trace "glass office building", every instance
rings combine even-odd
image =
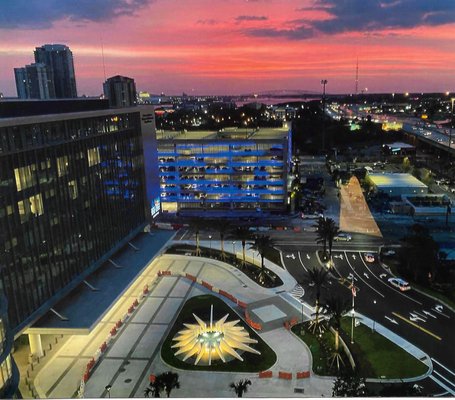
[[[146,198],[142,133],[147,130],[147,135],[154,135],[153,110],[149,107],[132,107],[119,110],[101,110],[0,119],[0,284],[8,300],[8,316],[13,335],[18,333],[38,318],[146,226],[150,208]]]
[[[289,170],[291,154],[291,132],[286,129],[263,129],[246,135],[241,129],[215,133],[211,132],[188,132],[173,138],[158,140],[158,161],[160,181],[161,208],[163,212],[183,214],[187,211],[192,213],[200,211],[249,211],[284,212],[287,206],[287,178]]]

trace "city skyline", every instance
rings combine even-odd
[[[240,94],[285,89],[295,89],[319,92],[321,78],[328,79],[327,93],[354,93],[357,58],[359,65],[359,92],[367,87],[369,92],[443,92],[455,90],[455,77],[451,67],[455,61],[455,3],[445,0],[433,4],[419,0],[384,0],[380,2],[319,0],[238,0],[222,1],[194,0],[187,2],[176,0],[99,0],[95,2],[79,2],[75,5],[50,0],[23,4],[22,0],[1,4],[0,33],[3,39],[0,49],[3,68],[0,74],[0,90],[7,98],[16,96],[13,68],[32,63],[34,48],[47,43],[59,43],[67,45],[73,53],[79,95],[100,96],[105,78],[118,74],[134,78],[138,89],[154,93],[179,94]]]

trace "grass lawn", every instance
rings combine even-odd
[[[354,329],[354,345],[349,344],[352,353],[359,371],[361,372],[362,376],[370,378],[378,378],[382,377],[399,379],[419,376],[425,373],[428,369],[426,365],[386,338],[362,324]],[[346,332],[350,332],[351,323],[351,319],[347,317],[342,319],[342,329]]]
[[[414,377],[422,375],[428,370],[426,365],[386,338],[362,324],[354,329],[354,344],[350,345],[349,336],[351,325],[351,319],[347,317],[342,319],[342,335],[352,354],[355,361],[357,370],[362,377],[369,378],[376,378],[401,379]],[[312,354],[313,362],[312,369],[316,374],[334,376],[338,372],[329,366],[329,358],[331,355],[334,342],[334,335],[328,331],[323,334],[322,338],[318,338],[310,332],[306,330],[302,336],[301,331],[301,323],[292,328],[293,332],[302,340],[307,344]],[[350,365],[346,358],[345,365]]]
[[[321,337],[319,337],[307,329],[308,323],[304,323],[304,329],[302,335],[302,324],[299,324],[292,327],[293,333],[306,343],[312,354],[313,363],[312,368],[313,372],[322,376],[334,376],[337,372],[335,363],[331,369],[330,365],[331,361],[330,358],[333,352],[334,344],[334,335],[329,331],[325,330]],[[341,354],[346,365],[350,365],[343,352]]]
[[[189,299],[184,305],[165,340],[161,349],[161,356],[166,363],[177,368],[186,370],[215,371],[256,372],[266,370],[275,364],[276,360],[276,355],[271,349],[237,314],[237,313],[219,298],[211,295],[203,295]],[[178,331],[182,329],[184,323],[189,323],[193,324],[197,323],[192,314],[195,314],[204,321],[210,321],[210,307],[213,303],[214,309],[214,320],[218,320],[228,313],[229,313],[228,321],[240,319],[239,325],[243,326],[248,332],[251,338],[258,340],[258,343],[250,346],[259,351],[261,355],[245,352],[241,354],[243,361],[235,359],[224,364],[221,360],[214,361],[211,366],[205,365],[194,365],[194,358],[189,359],[185,362],[174,356],[175,349],[171,349],[172,344],[175,344],[172,340]]]

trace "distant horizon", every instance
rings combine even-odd
[[[187,93],[191,95],[236,95],[298,87],[316,93],[321,91],[321,79],[328,79],[326,91],[333,94],[350,94],[368,89],[368,93],[442,93],[455,91],[455,41],[455,1],[451,0],[387,0],[375,1],[353,0],[205,0],[98,0],[91,2],[61,2],[57,0],[7,0],[0,5],[0,59],[2,63],[0,74],[0,91],[9,98],[17,95],[13,69],[34,62],[33,51],[42,44],[66,44],[73,52],[78,95],[97,96],[103,92],[102,85],[105,77],[119,75],[133,77],[139,90],[155,93]]]

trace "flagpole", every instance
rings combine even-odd
[[[352,276],[351,282],[351,286],[352,304],[352,309],[351,328],[351,344],[354,344],[354,312],[355,300],[355,296],[354,277]]]

